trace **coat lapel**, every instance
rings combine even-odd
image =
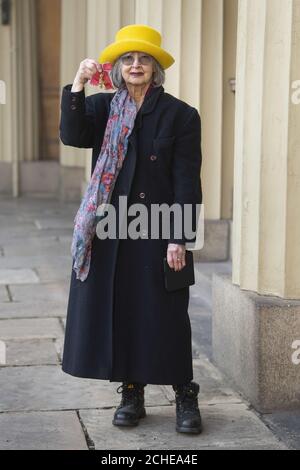
[[[128,140],[131,145],[135,148],[135,151],[137,151],[137,135],[136,131],[142,127],[143,121],[143,116],[150,113],[154,110],[156,105],[159,98],[164,92],[164,86],[158,87],[152,87],[149,93],[146,94],[144,101],[141,107],[136,116],[135,124],[131,135]]]
[[[135,127],[138,129],[142,126],[143,116],[150,113],[154,110],[156,105],[159,98],[164,92],[164,88],[165,87],[162,86],[158,87],[152,87],[149,93],[145,95],[144,101],[140,109],[137,114],[136,119]]]

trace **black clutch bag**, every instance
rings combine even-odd
[[[165,286],[166,290],[170,291],[174,291],[191,285],[195,284],[194,266],[193,253],[189,250],[185,250],[185,260],[186,264],[181,270],[177,271],[169,267],[166,256],[163,258],[164,276]]]

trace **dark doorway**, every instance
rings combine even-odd
[[[59,160],[59,111],[60,89],[60,60],[61,38],[61,0],[36,0],[36,5],[38,52],[39,86],[40,118],[40,160]]]

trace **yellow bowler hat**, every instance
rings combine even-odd
[[[147,53],[156,59],[165,70],[172,65],[175,61],[173,57],[161,47],[162,38],[160,33],[155,29],[143,24],[135,24],[133,25],[128,25],[120,29],[115,36],[115,42],[107,46],[102,52],[99,58],[100,63],[110,62],[112,64],[123,54],[130,51],[138,51]]]

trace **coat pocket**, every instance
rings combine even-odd
[[[171,136],[167,137],[159,137],[154,139],[153,142],[153,148],[156,149],[163,149],[172,147],[174,143],[176,136]]]
[[[160,137],[153,140],[153,153],[152,158],[150,157],[153,162],[152,169],[161,169],[170,170],[170,168],[175,140],[176,136],[171,136],[169,137]]]

